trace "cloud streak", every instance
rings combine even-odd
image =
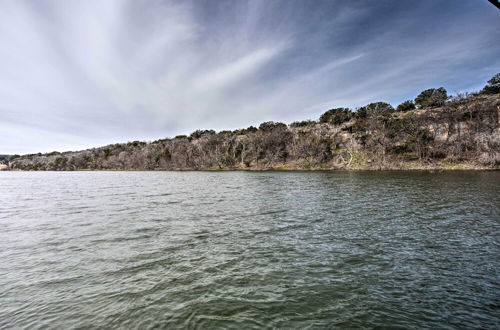
[[[366,2],[362,1],[195,1],[191,2],[111,0],[107,1],[20,1],[0,2],[0,153],[21,153],[85,148],[109,143],[139,139],[149,140],[188,133],[196,128],[232,129],[271,120],[289,121],[317,117],[326,109],[336,106],[357,106],[380,99],[395,103],[414,97],[414,93],[424,88],[443,85],[451,91],[471,90],[486,80],[500,68],[499,23],[497,10],[489,4],[424,1],[410,4],[391,1]]]

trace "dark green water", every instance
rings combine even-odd
[[[102,328],[106,329],[205,328],[380,328],[445,329],[500,328],[500,172],[262,172],[0,172],[0,328]]]

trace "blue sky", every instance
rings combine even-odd
[[[387,101],[395,106],[405,99],[412,99],[423,89],[443,86],[451,93],[479,90],[492,75],[500,71],[500,11],[486,0],[367,1],[347,0],[228,1],[220,0],[178,1],[142,0],[36,1],[7,0],[0,2],[0,154],[77,150],[111,143],[155,139],[190,133],[196,129],[237,129],[269,120],[288,122],[305,119],[317,119],[322,112],[338,106],[358,107],[373,101]]]

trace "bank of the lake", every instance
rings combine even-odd
[[[210,169],[253,170],[281,169],[285,170],[336,169],[498,169],[500,164],[500,94],[476,94],[463,98],[457,98],[439,106],[403,111],[396,111],[386,103],[374,103],[359,109],[354,113],[342,108],[329,110],[317,121],[296,122],[286,125],[282,123],[266,122],[259,126],[229,131],[198,130],[187,136],[183,135],[149,142],[136,141],[127,143],[121,143],[79,151],[42,153],[23,155],[12,155],[2,161],[11,169],[32,170],[105,170],[111,169],[162,170],[206,170]]]

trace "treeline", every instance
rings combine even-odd
[[[180,135],[170,139],[163,139],[148,143],[137,141],[74,152],[38,154],[8,157],[9,169],[36,170],[84,170],[117,169],[157,170],[188,169],[327,169],[350,168],[394,168],[451,167],[465,164],[478,167],[498,167],[500,163],[500,132],[499,123],[500,101],[500,74],[496,74],[480,92],[449,97],[443,87],[424,90],[413,100],[405,101],[395,108],[386,102],[375,102],[356,109],[342,108],[331,109],[322,114],[317,121],[310,120],[295,122],[288,125],[278,122],[264,122],[260,126],[230,131],[197,130],[188,136]]]

